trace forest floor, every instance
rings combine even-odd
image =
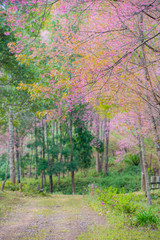
[[[89,207],[85,201],[83,196],[75,195],[76,196],[66,195],[52,195],[45,197],[27,197],[17,193],[19,195],[15,195],[12,202],[16,200],[16,204],[13,204],[11,211],[6,212],[5,216],[2,216],[0,226],[0,240],[55,240],[75,240],[77,236],[81,234],[92,230],[96,225],[102,226],[107,225],[107,221],[105,217],[100,215]]]

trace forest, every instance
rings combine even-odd
[[[0,183],[0,221],[0,234],[0,240],[19,239],[58,239],[72,240],[76,239],[115,240],[127,239],[136,240],[159,239],[160,205],[160,91],[160,0],[71,0],[0,0],[0,7]],[[68,219],[73,218],[72,214],[80,213],[81,217],[76,224],[70,223],[71,227],[67,229]],[[41,221],[42,227],[35,223],[35,229],[30,230],[31,218]],[[2,226],[9,217],[11,223],[20,221],[14,226]],[[60,227],[53,224],[53,214]],[[59,219],[59,214],[65,219],[64,225]],[[45,224],[45,217],[49,223],[47,228]],[[18,218],[21,210],[22,219]],[[35,214],[40,211],[40,218]],[[92,214],[94,220],[91,224]],[[87,206],[93,210],[88,210]],[[24,225],[19,224],[24,221]]]

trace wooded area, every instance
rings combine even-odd
[[[45,186],[50,186],[46,189],[51,193],[55,191],[53,184],[53,176],[59,179],[56,184],[60,185],[61,180],[70,175],[72,186],[72,194],[76,193],[75,175],[80,172],[82,176],[87,176],[91,169],[96,169],[97,173],[102,173],[107,178],[110,172],[110,168],[118,166],[119,174],[123,169],[125,164],[132,166],[140,166],[141,172],[141,190],[146,191],[148,204],[151,205],[150,176],[160,176],[160,137],[159,133],[160,123],[160,76],[159,65],[160,49],[159,44],[160,26],[160,4],[158,0],[126,1],[75,0],[71,1],[55,0],[31,0],[26,1],[18,0],[3,0],[0,4],[0,92],[1,96],[0,115],[0,169],[1,189],[4,190],[6,181],[10,178],[11,185],[21,184],[19,188],[23,188],[22,178],[30,178],[41,179],[41,185],[37,188],[42,192]]]

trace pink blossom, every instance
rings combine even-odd
[[[4,32],[4,36],[5,34],[6,36],[11,34],[9,33],[11,32]]]

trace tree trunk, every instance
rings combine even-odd
[[[141,190],[144,191],[145,191],[145,184],[146,186],[145,180],[144,167],[143,166],[142,153],[141,144],[140,137],[138,134],[138,139],[140,154],[139,152],[140,157],[140,161],[141,173]]]
[[[16,155],[17,169],[17,183],[20,183],[20,169],[19,164],[20,160],[19,162],[20,156],[19,150],[20,146],[19,141],[20,143],[19,139],[18,130],[16,130],[16,145],[15,143],[16,147]]]
[[[106,142],[105,157],[105,166],[104,170],[105,174],[108,174],[108,169],[109,155],[109,140],[110,126],[110,120],[108,119],[106,127],[108,128],[104,130],[106,130]]]
[[[141,133],[140,133],[141,135],[137,137],[139,137],[139,141],[141,152],[142,163],[143,167],[142,165],[143,169],[145,178],[145,187],[147,195],[147,199],[148,205],[152,205],[151,196],[150,187],[149,180],[148,171],[146,158],[145,149],[144,140],[142,134],[142,125],[141,116],[139,113],[139,125]]]
[[[71,171],[72,185],[72,193],[74,196],[75,192],[75,183],[74,174],[74,170]]]
[[[37,175],[37,171],[38,157],[38,153],[37,140],[37,131],[36,118],[35,121],[35,176],[36,180],[38,176]]]
[[[140,137],[140,141],[142,154],[142,159],[144,172],[145,176],[146,184],[147,200],[148,204],[151,205],[152,205],[151,196],[150,190],[149,179],[147,165],[145,151],[144,141],[142,137]]]
[[[96,153],[96,170],[98,174],[100,171],[100,158],[98,150]]]
[[[42,139],[43,143],[42,148],[42,157],[44,161],[45,159],[45,139],[44,126],[44,122],[43,121],[45,120],[42,119]]]
[[[50,193],[53,193],[53,180],[52,175],[49,175],[49,179],[50,187]]]
[[[46,174],[44,169],[44,175],[43,173],[44,181],[44,185],[46,186],[47,185],[46,178]]]
[[[19,162],[20,172],[20,179],[22,179],[23,175],[22,177],[23,173],[22,175],[22,163],[23,149],[23,138],[21,138],[20,141],[20,149],[21,147],[20,156]]]
[[[43,177],[43,171],[41,171],[41,189],[43,189],[43,179],[44,175]]]
[[[70,141],[71,151],[70,160],[72,163],[73,159],[73,146],[72,131],[72,111],[70,114]],[[74,174],[74,170],[71,171],[72,186],[72,194],[75,194],[75,187]]]
[[[32,153],[31,151],[30,158],[29,171],[29,177],[31,177],[32,171]]]
[[[58,128],[58,122],[56,122],[56,132],[57,142],[57,146],[58,144],[58,133],[59,135]]]
[[[10,105],[9,110],[9,150],[10,166],[10,179],[13,184],[15,184],[15,169],[14,154],[14,134],[13,119],[12,107]]]
[[[60,153],[60,162],[62,165],[62,146],[63,148],[62,143],[62,125],[60,121],[59,126],[59,131],[60,137],[59,135],[60,139],[59,143]],[[60,185],[60,178],[61,172],[59,172],[58,177],[58,182]]]
[[[100,158],[98,150],[96,153],[96,170],[98,174],[100,171]],[[99,127],[100,129],[98,122],[99,124],[99,117],[98,117],[97,121],[96,125],[97,123],[96,129],[97,127],[97,133],[96,134],[98,140],[100,138],[99,134],[100,136],[100,131]]]
[[[46,124],[46,141],[47,155],[48,160],[49,178],[50,192],[51,194],[53,191],[53,182],[51,170],[52,166],[52,164],[49,153],[49,149],[48,136],[48,130],[47,121]],[[52,133],[53,147],[54,145],[54,125],[52,125]]]
[[[42,158],[44,162],[45,160],[45,139],[44,124],[44,119],[42,119],[42,139],[43,143],[42,148]],[[41,185],[43,185],[43,182],[44,184],[46,180],[45,177],[45,171],[43,168],[41,171],[41,177],[42,175],[41,180],[42,181]],[[44,178],[44,182],[43,180]],[[43,187],[42,188],[43,190]]]
[[[100,159],[100,173],[102,171],[103,165],[104,152],[104,150],[101,154]]]
[[[100,129],[101,135],[100,133],[101,137],[101,141],[103,142],[103,146],[104,146],[105,140],[105,118],[101,123],[101,131]],[[104,155],[104,148],[102,154],[101,152],[100,161],[100,172],[102,172],[103,165]]]

